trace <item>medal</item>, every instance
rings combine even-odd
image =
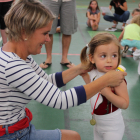
[[[97,122],[93,119],[93,115],[91,121],[90,119],[90,124],[93,125],[97,124],[95,123]]]
[[[99,92],[98,95],[98,96],[95,103],[92,114],[92,119],[90,120],[90,124],[93,125],[97,124],[96,123],[96,122],[93,118],[93,116],[96,104],[99,98],[100,94]]]

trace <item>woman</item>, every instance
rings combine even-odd
[[[0,0],[0,25],[2,40],[3,41],[2,45],[6,43],[7,41],[7,39],[5,31],[6,25],[5,27],[4,17],[7,12],[10,8],[12,4],[15,0]]]
[[[96,81],[87,85],[72,88],[66,91],[59,91],[61,90],[57,87],[61,87],[74,78],[78,75],[84,73],[85,69],[82,63],[76,66],[63,72],[47,75],[37,64],[33,59],[30,54],[35,55],[40,53],[43,44],[50,41],[49,34],[48,34],[51,29],[54,16],[46,7],[37,0],[19,0],[12,7],[8,12],[5,17],[5,21],[7,28],[7,34],[9,41],[1,48],[0,53],[0,111],[0,139],[5,139],[10,140],[19,139],[26,140],[24,139],[43,140],[80,140],[80,135],[76,132],[69,130],[35,130],[34,126],[30,122],[32,119],[32,113],[26,108],[26,104],[28,104],[32,98],[33,99],[43,104],[54,108],[63,109],[79,105],[85,102],[103,88],[107,86],[116,86],[120,84],[123,80],[126,73],[116,71],[112,71],[108,73],[104,76],[100,78]]]
[[[111,0],[109,7],[110,11],[112,9],[112,5],[114,7],[115,11],[114,16],[109,16],[104,13],[101,14],[103,15],[105,20],[108,21],[112,22],[115,24],[111,27],[113,28],[117,28],[116,27],[118,23],[118,22],[122,22],[123,23],[122,27],[122,31],[125,26],[126,22],[129,18],[130,13],[131,12],[127,11],[127,4],[126,0]]]

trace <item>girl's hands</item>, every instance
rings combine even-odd
[[[101,14],[104,16],[107,14],[103,13]]]

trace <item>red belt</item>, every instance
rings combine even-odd
[[[28,127],[29,125],[29,123],[32,119],[32,115],[31,111],[27,108],[25,109],[26,113],[26,117],[27,115],[29,117],[29,121],[27,117],[24,118],[11,126],[8,127],[8,132],[10,133],[14,133],[16,131],[21,130]],[[2,125],[0,125],[0,136],[2,136],[6,134],[5,128],[1,128],[4,126]]]

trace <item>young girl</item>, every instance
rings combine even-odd
[[[100,10],[98,4],[99,3],[95,0],[91,0],[88,7],[87,12],[86,14],[88,18],[87,23],[88,26],[92,28],[93,31],[96,31],[98,29],[98,25],[100,20]]]
[[[129,102],[129,98],[126,83],[124,80],[120,85],[120,86],[112,88],[111,87],[107,87],[103,89],[97,94],[91,98],[91,103],[93,118],[95,119],[96,123],[94,127],[94,140],[122,140],[125,128],[123,118],[121,113],[121,109],[125,109],[128,108]],[[83,76],[83,80],[84,79],[86,83],[88,83],[94,80],[95,80],[107,72],[111,70],[115,70],[118,66],[120,63],[120,45],[117,39],[114,35],[107,33],[100,33],[93,37],[92,39],[86,47],[84,47],[81,53],[81,62],[88,65],[86,66],[90,69],[92,69],[89,76],[88,74],[84,75]],[[89,51],[88,56],[86,52],[88,47]]]
[[[131,48],[134,47],[133,51],[137,50],[135,49],[140,49],[140,15],[137,15],[133,17],[131,21],[131,24],[127,25],[124,29],[119,38],[119,41],[121,41],[121,45],[124,46],[124,51],[122,52],[122,56],[125,57],[128,49],[129,49],[130,46]]]
[[[136,49],[134,53],[133,54],[133,59],[137,61],[138,61],[138,74],[140,77],[140,49]]]
[[[126,23],[126,25],[130,24],[133,17],[137,15],[140,15],[140,9],[139,8],[135,8],[132,12],[131,17],[132,15],[132,18],[127,20]]]

